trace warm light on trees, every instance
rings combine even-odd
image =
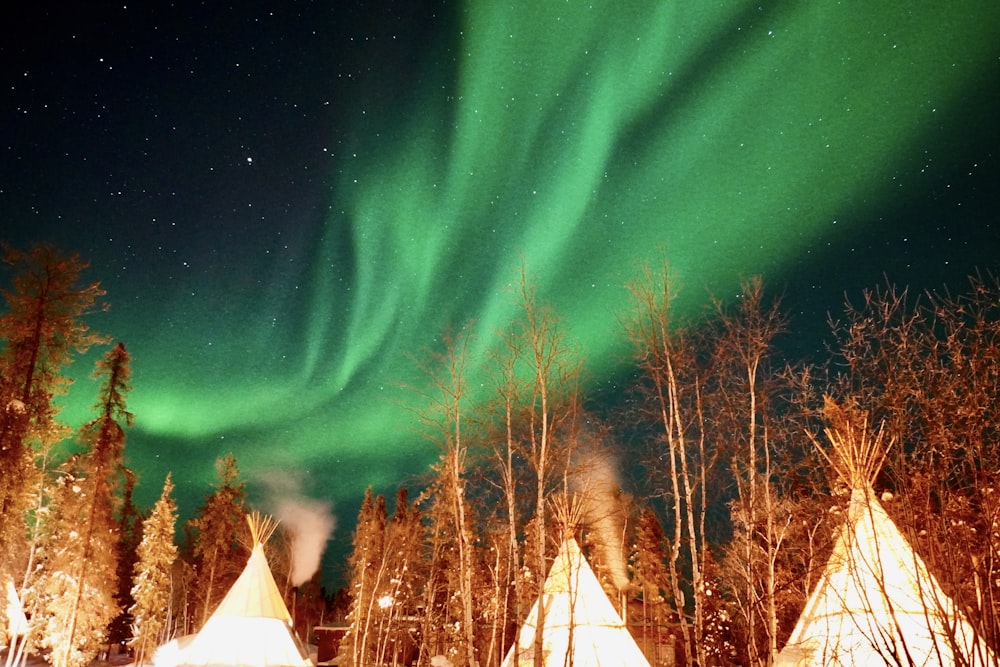
[[[842,368],[829,391],[833,396],[857,401],[860,408],[886,424],[886,431],[900,443],[887,461],[882,481],[896,493],[886,509],[989,646],[1000,647],[1000,539],[997,528],[1000,524],[1000,397],[1000,280],[993,276],[973,275],[965,292],[933,291],[916,297],[892,285],[866,290],[860,303],[848,303],[843,317],[830,320],[835,340],[831,350]]]
[[[704,527],[707,506],[706,483],[716,457],[706,451],[706,434],[701,392],[708,371],[699,366],[698,350],[685,324],[674,313],[677,291],[665,261],[658,270],[646,268],[630,286],[633,303],[633,312],[627,326],[642,374],[641,390],[645,412],[651,416],[657,433],[652,459],[647,465],[657,489],[656,493],[672,511],[667,530],[667,584],[678,615],[678,623],[685,648],[704,663],[703,616],[701,591],[704,555],[707,548]],[[692,614],[689,621],[685,581],[693,587]],[[650,576],[656,569],[647,560],[644,572]],[[646,529],[652,529],[647,517]],[[652,589],[644,588],[644,593],[652,593]]]
[[[896,442],[874,484],[886,491],[885,510],[972,627],[979,647],[1000,645],[1000,328],[1000,282],[974,275],[966,292],[931,291],[917,298],[890,285],[868,291],[831,321],[830,362],[809,367],[778,360],[785,315],[766,299],[761,279],[744,279],[734,300],[713,300],[707,312],[682,317],[667,264],[643,271],[627,288],[632,298],[625,329],[633,348],[634,391],[622,397],[626,407],[596,405],[581,395],[582,354],[568,344],[558,315],[540,302],[524,265],[515,284],[516,314],[491,343],[473,346],[466,336],[450,340],[423,365],[430,381],[419,418],[437,454],[415,503],[401,487],[391,517],[384,497],[368,488],[359,511],[350,555],[346,615],[351,629],[339,647],[344,665],[396,665],[417,650],[417,661],[497,667],[540,595],[558,539],[573,534],[585,548],[605,594],[643,636],[646,654],[676,650],[679,663],[770,665],[823,571],[833,544],[839,482],[825,474],[806,435],[831,414],[826,394],[884,425],[886,436]],[[78,281],[85,262],[41,245],[27,253],[5,248],[5,260],[16,273],[0,323],[0,582],[12,577],[31,623],[10,654],[46,651],[54,667],[81,667],[96,654],[110,633],[130,629],[139,662],[167,638],[199,629],[243,569],[246,492],[233,454],[216,461],[217,482],[187,526],[192,541],[180,556],[173,537],[178,514],[171,475],[148,519],[131,501],[140,479],[123,466],[131,359],[123,344],[116,345],[96,363],[100,387],[95,417],[79,429],[76,443],[58,419],[58,400],[70,381],[63,373],[76,354],[101,341],[82,320],[100,306],[101,286]],[[297,621],[308,629],[328,611],[319,573],[290,602]],[[273,545],[273,571],[292,591],[288,543]],[[541,605],[531,661],[540,667],[547,609]],[[485,368],[493,381],[469,391],[468,382]],[[486,359],[468,359],[472,348],[490,350]],[[130,593],[129,615],[117,615]]]
[[[216,460],[218,484],[190,524],[195,531],[194,550],[195,579],[193,583],[198,611],[195,616],[199,627],[205,623],[245,565],[245,553],[239,542],[245,528],[245,491],[235,456],[230,453]]]
[[[424,635],[430,654],[447,656],[453,662],[478,667],[479,661],[476,640],[477,618],[474,611],[475,588],[474,580],[478,579],[475,548],[474,516],[468,501],[466,471],[470,450],[469,425],[467,418],[466,371],[468,336],[457,340],[447,339],[445,351],[431,359],[436,365],[425,369],[437,393],[432,397],[432,410],[423,416],[427,429],[427,437],[439,448],[439,460],[431,466],[434,476],[421,500],[429,505],[427,513],[430,548],[429,579],[426,583]]]
[[[171,631],[172,610],[173,573],[178,551],[174,541],[177,507],[172,495],[174,486],[168,473],[161,494],[150,515],[143,523],[143,535],[138,551],[132,595],[135,601],[130,610],[133,621],[131,645],[135,651],[135,663],[140,666],[156,647],[168,639]]]
[[[108,625],[120,611],[116,597],[119,553],[119,518],[125,474],[122,463],[125,444],[125,428],[132,424],[132,415],[126,409],[126,397],[130,387],[130,356],[120,342],[97,363],[94,377],[102,381],[97,407],[100,415],[80,428],[80,441],[89,448],[69,461],[53,507],[53,516],[45,550],[42,580],[39,585],[42,592],[40,618],[43,624],[42,644],[52,650],[52,662],[55,667],[75,667],[86,664],[94,657],[105,639]]]
[[[104,293],[99,282],[80,283],[81,272],[89,266],[77,255],[65,255],[49,245],[39,245],[26,252],[3,245],[3,260],[14,271],[13,288],[2,290],[6,309],[0,320],[0,478],[0,545],[10,557],[0,562],[0,577],[17,575],[12,570],[15,555],[20,556],[23,546],[25,514],[31,504],[32,486],[40,483],[34,464],[35,456],[44,457],[48,448],[68,436],[69,430],[56,419],[59,409],[53,399],[65,393],[70,380],[61,373],[73,358],[105,339],[89,330],[83,320],[85,316],[102,308],[100,300]]]
[[[578,382],[581,364],[564,337],[558,318],[552,310],[537,302],[534,285],[530,281],[523,265],[518,285],[521,315],[511,326],[507,348],[518,356],[514,360],[514,373],[522,382],[512,430],[534,478],[533,514],[529,522],[531,527],[526,536],[532,543],[526,546],[524,563],[532,572],[531,581],[522,583],[522,593],[528,583],[535,589],[535,600],[541,600],[541,584],[546,574],[550,532],[546,501],[552,491],[559,488],[562,475],[569,465],[576,418],[579,411]],[[534,651],[536,667],[542,664],[542,633],[538,632]],[[544,605],[539,604],[537,626],[543,629],[545,621]]]
[[[385,526],[387,521],[384,497],[374,496],[370,486],[366,491],[357,517],[348,564],[349,568],[348,593],[351,601],[347,619],[351,627],[340,643],[340,659],[350,665],[367,664],[373,657],[375,650],[368,634],[371,626],[370,610],[375,603],[379,567],[384,557]]]
[[[673,607],[668,604],[667,597],[670,586],[670,576],[667,570],[666,540],[661,522],[651,508],[641,508],[636,523],[630,558],[631,570],[633,575],[632,584],[634,590],[641,598],[641,617],[632,621],[640,620],[643,630],[643,648],[648,656],[657,649],[657,645],[665,640],[674,612]]]

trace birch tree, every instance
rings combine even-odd
[[[897,493],[887,509],[946,590],[975,626],[981,638],[993,647],[1000,645],[1000,457],[1000,405],[995,398],[1000,394],[1000,280],[993,275],[970,275],[966,289],[954,292],[944,288],[916,295],[890,284],[866,290],[858,302],[847,302],[843,315],[829,320],[833,335],[832,352],[840,370],[827,392],[843,401],[852,399],[876,421],[884,421],[887,434],[904,444],[888,459],[883,481]]]
[[[496,560],[493,572],[497,597],[494,603],[496,617],[502,620],[502,627],[494,632],[493,645],[507,646],[511,643],[518,646],[521,622],[537,592],[534,586],[526,586],[522,573],[525,560],[519,541],[519,533],[525,511],[523,499],[518,492],[525,466],[523,454],[515,430],[518,407],[526,390],[517,372],[522,340],[514,336],[502,336],[503,350],[492,356],[496,398],[487,409],[489,429],[486,440],[493,443],[492,455],[497,481],[495,485],[501,496],[493,519],[500,528],[493,533],[498,537],[493,540]],[[507,636],[507,618],[513,618],[513,641],[509,642]],[[506,540],[499,539],[501,533]]]
[[[746,569],[743,590],[744,619],[746,623],[749,655],[751,662],[770,664],[770,659],[777,651],[779,637],[776,566],[778,554],[787,535],[792,514],[780,501],[773,484],[777,469],[772,454],[782,446],[778,422],[774,417],[778,373],[771,367],[774,340],[787,323],[776,302],[766,305],[762,280],[755,277],[742,281],[737,306],[729,312],[721,301],[716,302],[718,332],[714,347],[717,383],[713,386],[714,418],[735,437],[730,462],[730,470],[736,486],[736,497],[732,505],[733,520],[742,543],[742,562]],[[763,623],[764,646],[759,644],[758,622]]]
[[[445,351],[431,359],[434,365],[425,369],[438,393],[432,399],[433,410],[423,416],[429,439],[437,445],[440,459],[432,466],[434,478],[421,500],[428,502],[429,538],[431,553],[431,576],[426,583],[428,603],[425,607],[427,614],[434,618],[428,624],[451,636],[432,652],[443,654],[455,663],[477,667],[479,663],[475,631],[479,624],[474,612],[476,570],[475,535],[473,525],[473,515],[467,496],[466,468],[470,449],[466,410],[466,369],[468,336],[456,341],[448,337]]]
[[[653,416],[658,438],[657,447],[649,467],[657,486],[655,493],[669,508],[667,563],[671,596],[676,607],[686,654],[695,656],[699,664],[705,664],[705,623],[703,571],[707,545],[705,522],[708,505],[706,487],[719,450],[708,451],[702,388],[710,371],[699,359],[697,344],[689,332],[687,324],[674,314],[677,291],[665,261],[658,269],[644,268],[639,278],[630,285],[634,308],[627,328],[643,375],[642,392],[647,413]],[[693,596],[690,606],[687,599],[687,581]]]
[[[558,473],[566,470],[570,457],[572,439],[579,410],[578,382],[580,370],[579,359],[566,341],[555,313],[537,302],[535,288],[529,280],[526,268],[523,264],[518,285],[521,314],[506,334],[508,350],[518,354],[511,366],[514,375],[524,383],[518,393],[519,403],[509,415],[513,421],[507,426],[513,442],[517,442],[534,478],[532,518],[526,536],[532,543],[524,547],[531,557],[523,562],[530,568],[535,598],[540,601],[542,590],[541,583],[547,573],[548,533],[549,518],[546,509],[546,497],[563,479]],[[543,605],[539,604],[534,654],[536,667],[543,665],[542,642],[545,612]]]

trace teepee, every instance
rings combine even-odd
[[[534,664],[535,641],[538,631],[538,603],[543,604],[542,648],[545,666],[561,666],[571,664],[575,667],[650,667],[648,662],[605,593],[574,538],[568,537],[563,542],[545,581],[541,600],[536,602],[521,628],[519,643],[511,647],[501,667],[526,667]]]
[[[312,665],[292,626],[292,620],[270,570],[263,547],[276,526],[272,520],[254,513],[248,516],[253,542],[251,555],[245,568],[209,619],[188,645],[179,651],[177,666],[252,667],[308,667]]]
[[[0,634],[0,649],[7,644],[8,648],[8,665],[14,653],[23,651],[24,637],[28,629],[28,622],[21,602],[14,585],[13,579],[8,576],[6,588],[6,609],[7,627]]]
[[[850,485],[851,497],[844,522],[836,534],[832,554],[784,648],[775,656],[775,667],[904,664],[921,666],[964,664],[974,666],[998,665],[997,660],[943,590],[920,556],[914,551],[875,496],[871,486],[887,454],[880,429],[874,436],[868,433],[866,415],[852,408],[843,408],[827,398],[825,412],[832,425],[825,431],[831,445],[830,453],[818,447],[842,481]]]
[[[12,578],[8,577],[6,589],[6,614],[8,626],[6,630],[11,640],[25,634],[27,630],[27,621],[22,604],[15,588],[14,583]]]

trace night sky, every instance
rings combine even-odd
[[[625,285],[641,264],[665,252],[684,287],[684,308],[697,309],[709,296],[734,297],[741,276],[761,274],[795,319],[788,348],[805,355],[820,351],[827,311],[840,311],[845,297],[888,280],[911,288],[964,287],[970,272],[1000,269],[1000,4],[992,0],[945,3],[788,2],[471,2],[459,3],[126,3],[13,3],[1,10],[0,237],[22,248],[43,240],[91,261],[86,277],[103,281],[112,310],[88,322],[126,344],[134,358],[128,460],[140,473],[139,501],[151,505],[171,469],[183,511],[189,514],[211,488],[214,458],[232,450],[252,484],[276,469],[300,474],[308,496],[332,500],[341,524],[333,539],[344,546],[366,485],[388,493],[423,471],[436,453],[417,431],[417,361],[448,329],[473,328],[478,360],[519,310],[511,289],[522,261],[585,358],[591,393],[613,397],[628,386]],[[62,415],[74,427],[91,416],[93,353],[70,371],[78,380]]]

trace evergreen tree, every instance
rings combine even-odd
[[[704,635],[706,662],[706,667],[720,667],[732,664],[737,655],[733,634],[729,604],[722,596],[724,585],[720,580],[721,571],[709,549],[705,554],[705,569],[701,593],[705,600],[705,630]]]
[[[124,468],[124,488],[119,523],[120,545],[119,543],[118,588],[116,595],[119,607],[124,611],[113,621],[109,631],[109,641],[113,644],[122,645],[132,637],[132,619],[129,611],[135,602],[131,593],[133,575],[138,557],[137,551],[143,536],[143,515],[134,503],[134,492],[136,484],[136,473],[130,469]]]
[[[85,465],[81,457],[74,457],[61,470],[57,490],[50,506],[52,517],[46,524],[40,552],[40,568],[34,588],[35,592],[32,606],[36,611],[30,618],[31,634],[35,642],[32,650],[51,649],[50,663],[55,667],[77,667],[88,664],[103,645],[108,625],[118,611],[114,598],[117,558],[117,531],[113,523],[102,522],[104,511],[94,511],[92,478],[83,471]]]
[[[385,502],[383,496],[374,497],[370,486],[366,491],[358,516],[352,544],[352,552],[348,561],[350,577],[348,591],[350,598],[348,620],[350,628],[340,644],[340,659],[343,664],[355,666],[373,664],[376,649],[372,627],[373,610],[377,605],[376,597],[384,556],[384,544],[386,520]]]
[[[31,488],[39,479],[34,464],[35,454],[43,456],[48,447],[66,437],[68,430],[56,421],[58,407],[51,399],[65,393],[70,380],[60,373],[71,361],[74,354],[83,352],[102,339],[87,329],[82,317],[96,309],[103,292],[98,282],[79,285],[80,272],[88,266],[77,255],[65,256],[50,246],[40,245],[25,253],[4,245],[3,260],[15,273],[12,290],[2,290],[7,309],[0,318],[0,479],[0,550],[7,556],[0,564],[0,570],[8,570],[22,553],[25,529],[25,513],[31,501]]]
[[[398,664],[410,640],[410,624],[406,619],[417,615],[420,598],[418,583],[423,580],[421,551],[423,535],[420,511],[409,505],[407,488],[400,488],[397,493],[395,511],[392,520],[385,525],[381,563],[376,581],[375,604],[370,610],[372,617],[372,627],[378,628],[375,638],[376,664]]]
[[[119,550],[119,529],[125,436],[124,426],[131,425],[132,415],[125,409],[130,377],[129,354],[120,342],[97,363],[95,378],[103,379],[99,403],[100,415],[80,429],[80,440],[90,448],[71,459],[55,502],[53,522],[46,561],[43,587],[45,598],[43,644],[52,649],[52,664],[56,667],[73,667],[86,664],[95,656],[106,637],[108,625],[120,609],[116,599]]]
[[[195,594],[198,599],[198,611],[195,616],[202,626],[245,566],[246,559],[245,553],[239,545],[239,538],[245,526],[245,487],[240,478],[236,459],[231,453],[217,460],[216,467],[219,482],[217,488],[208,498],[196,517],[190,523],[196,534],[194,545]]]
[[[172,495],[174,486],[168,473],[161,495],[148,519],[143,522],[142,540],[138,548],[138,559],[135,565],[135,576],[131,594],[134,600],[130,613],[133,620],[133,636],[130,644],[135,650],[135,664],[140,665],[153,648],[165,641],[169,636],[172,601],[172,576],[178,551],[174,541],[177,507]]]
[[[643,508],[639,514],[631,557],[633,576],[632,585],[642,597],[642,613],[643,637],[646,644],[642,647],[649,655],[654,646],[664,641],[674,612],[666,597],[671,590],[669,573],[666,566],[667,557],[664,550],[666,539],[661,522],[652,508]]]

